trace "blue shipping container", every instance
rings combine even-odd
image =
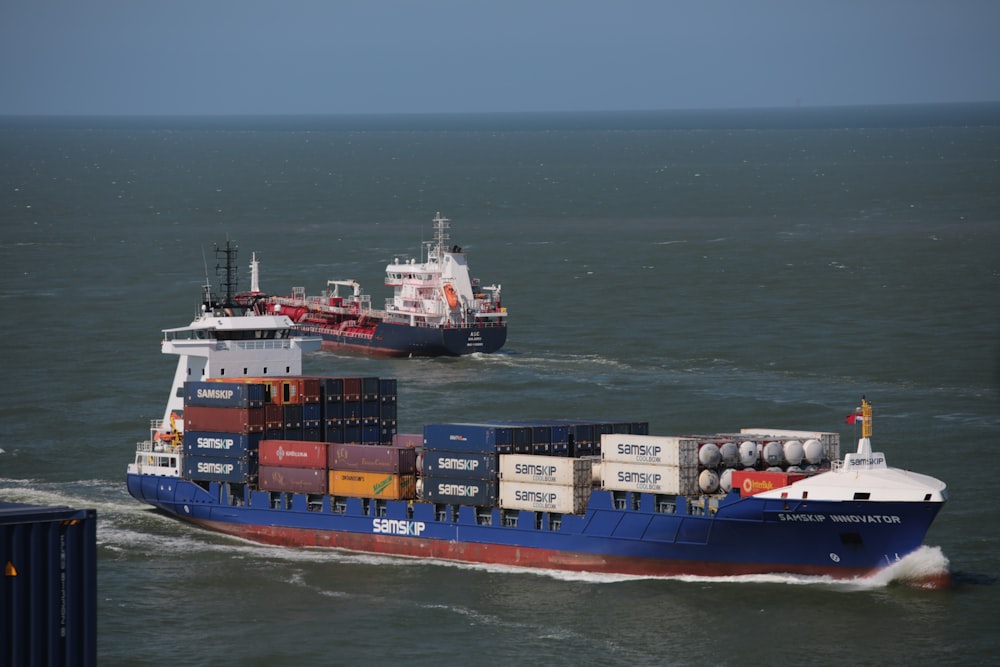
[[[429,502],[449,504],[487,506],[496,506],[498,494],[498,482],[489,480],[461,478],[425,477],[422,480],[422,491],[421,498]]]
[[[494,426],[482,424],[454,423],[428,424],[423,427],[424,446],[425,450],[463,451],[470,452],[495,452],[498,443],[497,436],[498,429]]]
[[[47,507],[0,502],[0,563],[6,568],[0,580],[0,665],[78,665],[89,666],[97,664],[97,589],[96,510],[78,510],[65,507]]]
[[[467,452],[456,452],[437,450],[425,450],[422,459],[421,474],[427,477],[458,478],[469,478],[491,480],[497,479],[498,455],[491,453]]]
[[[235,458],[245,458],[249,451],[257,450],[260,442],[266,434],[260,433],[247,434],[241,433],[191,431],[183,434],[183,452],[187,455],[207,455],[216,457]]]
[[[261,384],[256,384],[237,382],[220,382],[186,381],[184,387],[184,401],[186,406],[205,407],[236,407],[251,408],[262,407],[265,402],[265,386]]]
[[[256,474],[258,462],[256,458],[227,458],[214,456],[196,455],[188,455],[183,458],[183,476],[188,479],[199,481],[211,481],[235,483],[242,483],[247,481],[250,476]]]

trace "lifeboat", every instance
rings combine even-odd
[[[455,309],[458,305],[459,301],[457,293],[453,286],[449,283],[445,283],[443,286],[443,290],[449,306],[451,309]]]

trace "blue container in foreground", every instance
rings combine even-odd
[[[79,510],[66,507],[49,507],[0,502],[0,564],[4,569],[0,582],[0,664],[19,665],[97,665],[97,598],[96,509]]]

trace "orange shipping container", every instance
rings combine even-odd
[[[412,499],[416,497],[416,480],[415,475],[409,474],[405,475],[367,472],[331,470],[329,474],[329,494],[333,495],[372,498],[378,498],[394,500],[407,499]]]
[[[796,473],[744,470],[746,471],[733,471],[732,476],[732,488],[740,490],[741,497],[747,497],[763,492],[785,487],[806,477],[806,474]]]

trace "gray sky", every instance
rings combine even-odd
[[[1000,0],[988,0],[437,0],[0,0],[0,114],[300,114],[629,110],[1000,101]]]

